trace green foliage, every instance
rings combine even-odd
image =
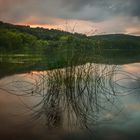
[[[118,53],[124,54],[129,51],[133,51],[133,55],[140,51],[140,37],[127,35],[115,35],[117,34],[111,35],[104,35],[92,36],[88,37],[85,35],[75,33],[73,34],[71,33],[58,30],[39,28],[30,28],[30,26],[24,26],[14,25],[6,23],[0,22],[0,50],[1,54],[7,54],[11,53],[16,54],[29,54],[34,55],[39,54],[39,55],[44,57],[45,56],[46,63],[50,66],[52,67],[66,65],[69,61],[67,60],[71,60],[75,61],[81,59],[83,63],[87,61],[87,60],[90,61],[94,58],[95,61],[97,55],[100,59],[99,54],[102,58],[102,59],[113,54],[113,56],[120,54]],[[72,59],[74,58],[75,60]]]
[[[43,47],[48,45],[48,42],[47,41],[37,40],[38,39],[34,36],[27,33],[22,33],[20,32],[7,29],[1,29],[0,32],[0,49],[1,53],[31,53],[35,54],[38,53],[42,53],[43,49]]]
[[[101,35],[89,37],[94,41],[95,46],[99,46],[103,49],[109,49],[124,50],[140,50],[140,37],[138,36],[127,35],[121,34],[112,34],[108,35]]]

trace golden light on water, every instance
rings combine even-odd
[[[140,72],[140,63],[134,63],[132,64],[131,64],[127,65],[129,64],[125,65],[124,66],[123,70],[127,72],[134,73],[135,73],[139,74]]]

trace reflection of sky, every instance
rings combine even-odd
[[[115,114],[107,113],[104,117],[108,119],[112,119],[112,120],[105,123],[104,126],[102,123],[98,131],[99,135],[103,135],[103,139],[110,140],[118,139],[123,140],[131,139],[132,137],[136,136],[138,137],[140,130],[140,99],[139,92],[140,94],[140,89],[137,89],[132,91],[130,95],[123,96],[119,96],[119,106],[122,108],[123,105],[123,110],[113,118]],[[7,133],[15,133],[16,135],[16,131],[12,128],[21,129],[22,132],[25,126],[26,126],[27,129],[27,123],[25,123],[24,127],[19,125],[23,120],[29,123],[30,123],[30,120],[28,120],[28,116],[26,115],[30,113],[30,111],[24,108],[26,107],[19,101],[18,97],[8,94],[5,92],[0,91],[0,124],[1,124],[0,128],[0,132],[4,132],[10,131]],[[123,65],[121,69],[125,72],[132,73],[130,74],[136,75],[135,79],[131,80],[124,81],[124,80],[120,81],[122,86],[123,84],[125,87],[127,83],[127,87],[134,88],[138,87],[140,88],[140,80],[137,80],[140,75],[140,63],[135,63],[133,64]],[[16,75],[5,78],[0,80],[0,85],[5,83],[8,81],[18,79],[24,79],[28,77],[29,79],[27,80],[31,80],[31,78],[32,74],[39,74],[35,72],[32,73],[24,74]],[[31,135],[41,135],[46,134],[42,132],[42,128],[37,134],[34,133],[37,131],[38,127],[36,127],[29,131]],[[34,98],[27,98],[26,96],[23,100],[29,105],[37,101],[32,99]],[[22,133],[19,129],[17,132]],[[30,128],[29,126],[28,129]]]
[[[45,126],[43,121],[36,121],[32,118],[31,114],[33,113],[31,109],[37,102],[38,104],[38,98],[28,97],[24,97],[18,96],[20,97],[15,96],[10,93],[8,93],[5,91],[1,90],[2,86],[4,86],[6,83],[17,80],[25,80],[25,78],[28,78],[28,82],[30,80],[32,80],[30,74],[18,74],[20,75],[15,75],[7,77],[4,78],[0,80],[0,139],[5,140],[10,140],[12,136],[12,139],[15,140],[22,140],[20,139],[27,140],[33,140],[40,139],[40,137],[42,137],[41,140],[43,140],[49,138],[51,139],[50,135],[45,132],[46,131]],[[6,85],[7,89],[11,89],[12,84],[11,86],[7,86]],[[44,135],[45,133],[46,137]],[[17,93],[20,95],[18,92]]]
[[[134,79],[130,79],[119,81],[124,87],[130,88],[132,89],[131,94],[124,96],[120,96],[120,100],[124,107],[123,106],[123,110],[112,122],[112,123],[104,125],[105,126],[101,127],[101,133],[108,135],[109,136],[104,137],[104,139],[108,139],[112,140],[117,139],[121,140],[135,139],[139,139],[140,137],[139,133],[140,131],[140,94],[139,96],[140,90],[140,63],[133,63],[135,64],[130,64],[122,66],[123,73],[124,72],[130,73],[129,74],[125,76],[123,75],[118,75],[126,78],[126,77],[131,75],[132,73]],[[119,77],[120,80],[123,77]]]
[[[139,74],[140,76],[140,63],[132,63],[134,64],[123,65],[123,69],[124,71],[129,72],[135,74]]]

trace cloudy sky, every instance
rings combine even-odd
[[[16,24],[22,24],[29,25],[33,27],[40,26],[47,28],[52,28],[61,29],[69,31],[72,31],[84,33],[91,35],[92,34],[118,33],[125,33],[129,34],[140,35],[140,0],[0,0],[0,20]]]

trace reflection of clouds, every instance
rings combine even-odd
[[[108,113],[104,116],[104,119],[109,120],[113,119],[114,118],[114,114]]]
[[[35,111],[33,115],[35,119],[39,119],[45,117],[47,125],[50,127],[63,127],[66,125],[68,125],[64,128],[67,129],[66,127],[74,128],[89,128],[93,125],[98,121],[106,119],[111,119],[114,117],[110,114],[112,113],[114,114],[121,109],[117,108],[118,100],[116,100],[117,96],[114,90],[114,83],[112,83],[117,66],[113,65],[104,65],[88,63],[84,65],[74,66],[73,65],[62,69],[56,69],[51,71],[43,72],[39,72],[33,71],[24,75],[19,75],[11,82],[8,81],[7,85],[14,88],[8,89],[13,94],[19,96],[24,96],[29,97],[31,96],[38,99],[40,96],[40,98],[33,108]],[[104,118],[102,116],[107,113],[109,114]]]
[[[133,138],[139,139],[140,135],[139,136],[140,128],[140,101],[138,97],[139,97],[140,89],[140,78],[139,80],[140,72],[140,63],[135,63],[133,64],[123,65],[119,75],[118,74],[116,78],[119,79],[119,84],[125,87],[120,87],[122,92],[125,88],[127,93],[130,90],[128,89],[132,89],[131,94],[126,96],[120,96],[120,99],[124,106],[123,112],[121,112],[115,119],[114,118],[110,124],[106,124],[102,127],[101,128],[100,132],[104,135],[108,135],[106,140],[111,139],[111,140],[114,139],[114,135],[115,133],[118,138],[116,138],[121,140],[124,139],[128,140],[135,139]],[[110,114],[108,114],[104,117],[106,117],[110,116]]]
[[[108,83],[112,80],[116,80],[116,77],[111,77],[115,73],[117,73],[118,68],[114,67],[110,65],[109,66],[94,64],[88,64],[84,66],[82,65],[77,67],[77,69],[72,68],[62,69],[45,72],[39,72],[33,71],[29,73],[19,75],[11,76],[10,78],[16,80],[26,80],[31,84],[35,82],[31,80],[39,80],[40,78],[40,83],[44,81],[43,77],[44,78],[48,79],[47,75],[49,74],[50,81],[47,83],[43,83],[47,85],[46,86],[50,83],[50,87],[48,91],[46,88],[45,94],[38,94],[44,98],[42,103],[40,102],[43,98],[38,99],[38,98],[32,96],[30,102],[31,104],[36,105],[39,101],[41,106],[35,110],[39,111],[38,115],[42,115],[42,113],[46,114],[50,116],[50,118],[46,117],[47,121],[53,121],[57,125],[67,125],[68,115],[62,114],[62,110],[64,106],[68,109],[70,107],[69,113],[72,115],[76,112],[77,113],[77,109],[80,109],[79,114],[75,114],[71,119],[72,125],[76,122],[72,120],[75,119],[79,115],[78,122],[76,124],[77,128],[80,122],[81,123],[80,119],[84,119],[82,123],[91,123],[86,118],[89,113],[93,122],[95,117],[102,121],[107,120],[107,124],[111,119],[111,123],[105,125],[109,126],[107,130],[113,127],[114,131],[114,135],[110,138],[119,137],[118,133],[116,134],[117,131],[119,131],[126,134],[130,131],[132,134],[140,130],[139,120],[140,116],[140,105],[139,101],[136,101],[135,96],[136,98],[135,90],[133,90],[132,94],[128,96],[120,96],[120,98],[116,98],[115,91],[116,93],[117,87],[115,90],[114,85],[116,83]],[[127,72],[135,74],[136,71],[139,72],[138,70],[140,66],[140,64],[136,63],[134,64],[124,65],[122,69]],[[38,86],[35,90],[33,87],[34,94],[29,90],[28,94],[34,95],[39,93],[40,89],[44,91],[43,87]],[[123,112],[116,114],[116,110],[117,111],[115,107],[122,108],[122,102],[126,109],[123,108]],[[124,79],[130,84],[132,89],[134,87],[132,83],[137,82],[129,79]],[[54,91],[59,92],[63,92],[63,94],[54,94]],[[125,85],[127,83],[122,79],[122,85]],[[97,93],[97,96],[93,96],[92,92]],[[74,110],[72,105],[77,106],[76,110]],[[89,101],[95,101],[97,102],[92,102],[91,107]],[[67,84],[66,80],[70,82],[70,84]],[[76,89],[81,94],[77,94]],[[112,91],[115,93],[113,98]],[[53,120],[54,116],[57,123]],[[90,97],[87,96],[87,91],[89,91],[88,94]],[[80,73],[76,76],[77,71]],[[84,80],[80,75],[85,77]],[[109,93],[111,94],[104,94],[104,92]],[[110,84],[111,88],[107,88]],[[67,89],[67,97],[65,93]],[[97,97],[97,101],[93,99]],[[81,111],[84,107],[84,112]],[[64,124],[61,124],[64,119]],[[76,99],[77,96],[81,98]],[[69,103],[67,105],[66,99]],[[72,70],[75,74],[71,73]],[[95,85],[96,89],[92,86]],[[61,79],[58,79],[60,75]],[[6,79],[9,81],[9,77]],[[86,87],[82,87],[86,84]],[[37,100],[33,100],[34,97]],[[120,135],[120,139],[123,137]],[[22,90],[20,88],[18,91]],[[71,94],[73,92],[76,94]],[[123,77],[119,77],[120,79]],[[109,78],[111,79],[109,82]],[[97,107],[96,109],[93,107]],[[106,76],[103,75],[106,74]],[[123,75],[118,75],[121,76]],[[39,117],[41,116],[36,116]],[[62,116],[62,121],[61,117]]]
[[[128,104],[127,107],[128,109],[133,110],[140,111],[140,103],[134,103],[132,104]]]
[[[128,64],[121,66],[120,67],[119,71],[117,73],[116,79],[117,87],[116,87],[118,90],[119,91],[125,95],[139,93],[140,89],[140,63],[134,63],[132,64]]]
[[[127,72],[129,72],[135,74],[139,74],[140,76],[140,63],[135,63],[133,64],[123,65],[123,70]]]

